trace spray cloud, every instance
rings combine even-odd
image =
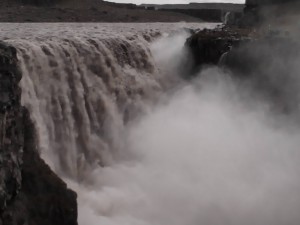
[[[198,78],[189,84],[184,83],[166,96],[153,108],[128,126],[125,133],[125,151],[130,157],[119,161],[107,167],[96,170],[91,174],[90,185],[78,190],[81,206],[80,223],[93,225],[102,224],[121,224],[164,225],[168,224],[183,225],[213,224],[232,225],[266,225],[299,224],[300,192],[300,177],[299,127],[291,124],[291,117],[298,113],[286,114],[274,109],[274,98],[266,97],[265,93],[278,88],[282,85],[281,102],[293,97],[284,91],[298,86],[297,79],[296,57],[288,69],[284,64],[273,63],[281,59],[276,52],[271,59],[273,68],[266,67],[256,72],[270,81],[267,86],[256,85],[260,79],[254,78],[244,82],[217,68],[211,68],[201,72]],[[285,83],[279,82],[284,75],[280,74],[285,67],[288,77]],[[273,49],[266,45],[263,54],[267,54]],[[269,65],[270,61],[266,60],[261,65]],[[271,80],[270,71],[274,72]],[[299,110],[293,107],[294,112]]]

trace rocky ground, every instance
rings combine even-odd
[[[195,22],[200,21],[200,19],[179,13],[150,10],[141,9],[132,5],[116,4],[105,2],[99,0],[73,1],[69,1],[51,6],[44,6],[39,7],[30,5],[26,5],[14,2],[14,0],[0,0],[0,22],[178,22],[182,21],[191,22]]]

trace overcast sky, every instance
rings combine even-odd
[[[109,0],[109,1],[121,3],[131,3],[140,4],[144,3],[153,4],[183,4],[191,2],[220,2],[241,3],[245,3],[245,0]]]

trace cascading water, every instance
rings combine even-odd
[[[79,225],[199,225],[241,225],[298,225],[300,220],[298,211],[300,207],[299,154],[299,133],[289,127],[279,126],[263,101],[253,100],[249,90],[249,95],[218,69],[210,69],[203,72],[201,82],[195,79],[193,85],[176,78],[176,70],[181,58],[185,56],[183,46],[186,36],[178,31],[166,38],[160,38],[177,29],[181,25],[161,24],[149,24],[147,29],[144,24],[75,24],[71,25],[57,24],[7,24],[2,29],[1,38],[17,47],[23,73],[22,86],[22,103],[28,107],[36,126],[40,149],[44,158],[51,166],[78,193]],[[168,85],[171,89],[167,94],[163,94]],[[189,24],[193,28],[205,25]]]
[[[49,164],[62,175],[73,178],[79,178],[83,175],[84,167],[102,166],[110,163],[113,157],[117,157],[120,146],[124,124],[137,114],[145,109],[144,100],[152,98],[161,89],[162,77],[150,50],[151,42],[164,34],[154,25],[150,25],[150,29],[144,28],[140,25],[100,24],[83,24],[66,27],[62,24],[54,25],[48,25],[49,30],[35,25],[28,25],[27,32],[17,24],[15,30],[20,39],[14,40],[8,38],[18,49],[23,78],[21,83],[23,91],[22,96],[23,104],[27,106],[36,125],[41,153]],[[170,27],[164,23],[159,26],[166,32],[176,31],[182,25],[174,25]],[[179,50],[183,44],[183,38]],[[38,35],[31,35],[38,32]]]
[[[22,96],[23,104],[29,108],[36,125],[41,153],[47,161],[57,171],[73,178],[77,177],[84,167],[93,164],[103,165],[113,156],[112,152],[120,149],[119,143],[124,124],[136,113],[144,108],[141,100],[152,95],[160,89],[159,72],[149,48],[150,42],[159,36],[160,32],[156,30],[143,28],[135,25],[139,28],[123,25],[114,25],[112,30],[109,24],[91,24],[67,26],[59,25],[48,25],[49,30],[41,25],[30,25],[25,29],[21,26],[15,24],[15,30],[19,39],[6,38],[18,48],[23,75],[22,84],[23,92]],[[14,36],[11,31],[7,34]],[[11,25],[6,26],[11,30]]]
[[[58,170],[72,177],[76,177],[86,163],[90,165],[94,163],[104,165],[112,151],[119,149],[118,144],[124,123],[139,104],[140,99],[149,92],[160,88],[157,80],[155,68],[149,50],[146,46],[146,41],[138,37],[120,38],[109,37],[99,38],[89,38],[56,40],[44,41],[40,43],[25,42],[18,45],[24,77],[22,82],[23,92],[23,103],[28,106],[37,125],[42,153],[47,154],[46,158],[56,166]]]

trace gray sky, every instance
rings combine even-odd
[[[243,3],[246,1],[244,0],[109,0],[109,1],[121,3],[132,3],[139,4],[143,3],[154,4],[183,4],[191,2],[220,2],[239,3]]]

